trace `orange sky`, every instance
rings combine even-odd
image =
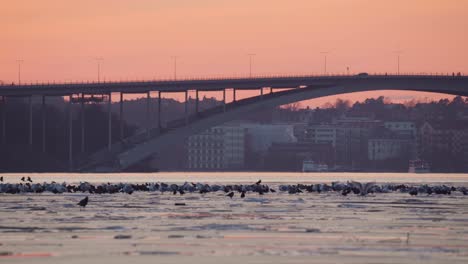
[[[95,57],[103,57],[101,77],[107,80],[134,79],[147,79],[157,77],[171,77],[173,72],[171,56],[178,55],[178,76],[199,76],[248,74],[248,53],[255,53],[253,72],[258,74],[277,73],[323,73],[323,56],[320,51],[330,51],[328,58],[328,71],[332,73],[344,73],[349,65],[351,72],[395,72],[397,67],[395,50],[401,50],[401,72],[468,72],[468,1],[463,0],[282,0],[59,0],[0,0],[0,80],[7,82],[17,81],[17,59],[24,60],[22,67],[22,82],[56,80],[60,81],[83,80],[94,80],[98,77]],[[400,92],[393,95],[399,97],[407,96]]]

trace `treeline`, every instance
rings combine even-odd
[[[375,98],[369,98],[361,102],[357,102],[353,103],[348,100],[338,99],[333,103],[328,103],[322,106],[314,109],[304,108],[300,107],[297,103],[280,108],[278,108],[269,115],[265,120],[283,121],[304,119],[305,115],[309,114],[311,121],[319,123],[328,123],[344,115],[351,116],[367,117],[385,121],[390,120],[405,120],[418,122],[431,121],[436,121],[453,122],[468,116],[468,98],[457,96],[451,100],[447,99],[442,99],[438,101],[422,102],[414,100],[403,103],[393,103],[382,96]]]

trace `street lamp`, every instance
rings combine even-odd
[[[397,54],[397,75],[400,75],[400,54],[404,51],[400,50],[396,50],[398,51],[393,52]]]
[[[103,61],[103,58],[101,57],[96,57],[95,59],[97,63],[97,78],[99,84],[100,81],[100,71],[101,61]]]
[[[24,60],[19,59],[18,61],[17,59],[18,67],[18,83],[20,86],[21,82],[21,66],[24,61]]]
[[[177,60],[178,56],[174,56],[170,57],[174,60],[174,80],[177,80]]]
[[[247,54],[248,57],[249,55],[249,78],[253,77],[252,76],[252,61],[254,56],[256,56],[256,54]]]
[[[327,54],[330,52],[328,51],[324,51],[326,52],[321,52],[319,53],[324,54],[324,73],[326,76],[327,72]]]

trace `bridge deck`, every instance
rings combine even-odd
[[[467,76],[437,75],[370,75],[366,76],[346,75],[339,75],[319,76],[306,75],[302,76],[262,76],[250,78],[221,78],[199,79],[169,80],[124,81],[110,82],[56,83],[27,84],[17,85],[0,85],[0,96],[18,96],[41,95],[67,95],[75,93],[109,93],[113,92],[134,93],[142,93],[150,91],[179,92],[188,90],[213,91],[229,88],[244,89],[254,89],[262,87],[285,88],[292,88],[301,86],[327,84],[342,84],[365,81],[370,82],[390,82],[388,83],[420,80],[423,81],[433,80],[435,81],[456,79],[461,80],[468,80]]]

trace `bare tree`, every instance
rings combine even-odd
[[[302,107],[301,103],[299,102],[293,102],[295,103],[288,104],[284,106],[284,109],[286,109],[290,111],[299,111]]]

